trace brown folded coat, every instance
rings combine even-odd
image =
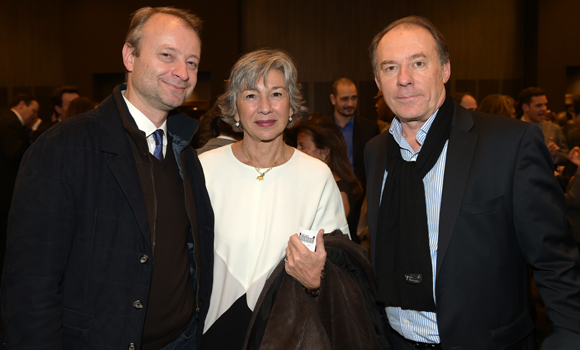
[[[353,243],[343,234],[336,231],[324,237],[327,256],[319,297],[314,298],[306,294],[301,284],[285,273],[283,260],[279,263],[266,283],[254,310],[243,349],[321,349],[349,349],[391,349],[385,334],[387,330],[384,315],[384,309],[374,301],[374,279],[371,266],[365,249]],[[367,288],[358,286],[361,280],[367,281]],[[368,310],[370,306],[373,318],[378,325],[374,325]],[[352,273],[359,276],[358,281],[351,277]]]

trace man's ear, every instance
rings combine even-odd
[[[450,63],[450,61],[447,61],[441,68],[441,75],[444,85],[449,80],[451,72]]]
[[[525,103],[522,103],[522,108],[523,112],[527,112],[529,109],[529,104]]]
[[[19,111],[23,110],[27,106],[24,100],[21,100],[15,107],[15,109]]]
[[[135,48],[130,45],[129,43],[125,43],[122,50],[123,64],[124,62],[125,67],[128,72],[132,72],[133,68],[134,58],[135,58],[134,53]]]
[[[60,115],[64,114],[62,113],[64,112],[62,107],[60,106],[56,106],[54,107],[56,112]]]
[[[332,94],[330,94],[330,99],[332,104],[335,105],[336,103],[336,99],[334,95]]]
[[[376,84],[378,89],[381,91],[382,91],[381,88],[379,79],[377,75],[374,76],[375,82]]]

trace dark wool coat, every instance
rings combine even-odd
[[[24,156],[18,178],[8,228],[7,256],[2,283],[2,313],[7,347],[11,349],[32,348],[37,349],[117,349],[140,348],[152,270],[151,226],[144,191],[148,189],[147,184],[142,186],[126,123],[134,125],[120,92],[125,86],[119,86],[95,110],[59,123],[40,137]],[[194,261],[192,274],[198,307],[196,315],[199,340],[211,294],[213,263],[213,215],[201,166],[190,142],[198,123],[184,114],[170,113],[167,124],[184,183],[186,203],[195,202],[197,221],[189,241],[190,256]]]

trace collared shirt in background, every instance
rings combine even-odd
[[[335,114],[333,116],[335,122],[339,127],[346,143],[347,153],[351,168],[354,173],[353,152],[353,144],[354,120],[354,116],[351,117],[348,123],[346,123],[344,127],[340,126]]]
[[[20,122],[23,126],[25,125],[22,117],[15,109],[11,109],[11,111],[15,113]]]

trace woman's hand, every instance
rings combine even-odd
[[[578,147],[574,147],[569,153],[568,157],[571,162],[578,166],[580,166],[580,148]]]
[[[300,240],[297,233],[290,237],[288,245],[286,249],[286,260],[285,269],[288,274],[293,277],[307,289],[314,290],[320,288],[322,271],[325,263],[327,254],[325,250],[323,237],[324,231],[322,228],[318,233],[316,240],[316,252],[311,252]]]

